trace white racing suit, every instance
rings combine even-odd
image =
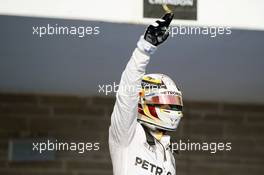
[[[132,88],[137,89],[140,87],[142,77],[145,73],[145,70],[150,58],[150,54],[155,51],[156,47],[150,44],[141,37],[137,45],[138,46],[134,51],[122,75],[118,91],[116,95],[116,100],[111,119],[111,125],[109,129],[109,145],[113,168],[114,175],[175,175],[176,173],[175,161],[170,146],[170,136],[166,135],[162,136],[161,140],[157,141],[137,120],[138,110],[137,111],[139,95],[137,90],[131,90]]]

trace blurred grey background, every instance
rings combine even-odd
[[[0,16],[0,153],[0,175],[112,175],[112,168],[108,148],[108,128],[115,99],[113,93],[108,96],[98,92],[100,85],[118,83],[122,72],[134,48],[139,37],[144,31],[147,26],[84,21],[5,16]],[[220,151],[215,154],[204,151],[183,151],[176,155],[177,169],[177,175],[259,175],[264,173],[264,104],[264,81],[263,77],[264,53],[263,45],[264,39],[264,31],[232,30],[232,35],[214,37],[199,35],[178,36],[169,40],[153,56],[147,69],[147,73],[159,72],[167,74],[177,81],[184,95],[184,116],[178,129],[173,135],[173,141],[182,139],[194,142],[232,142],[232,151]],[[46,157],[43,161],[35,160],[29,155],[20,157],[28,160],[20,161],[15,161],[8,158],[12,149],[9,143],[15,140],[24,142],[41,138],[46,139],[51,138],[63,142],[100,142],[100,150],[88,152],[82,154],[72,151],[57,151],[52,158]],[[32,26],[48,26],[46,24],[66,26],[100,26],[100,34],[83,38],[59,35],[47,36],[40,38],[32,33]],[[16,146],[23,154],[26,150],[23,145]]]
[[[48,93],[49,94],[58,94],[89,95],[94,94],[98,95],[98,85],[118,83],[121,73],[125,66],[134,48],[139,37],[144,31],[146,26],[83,21],[47,19],[23,17],[0,16],[1,25],[0,32],[0,91]],[[264,95],[263,91],[264,87],[263,71],[264,61],[263,56],[264,32],[260,31],[232,30],[232,35],[222,35],[212,38],[208,35],[179,35],[170,39],[167,43],[161,46],[153,57],[147,69],[147,73],[161,73],[168,74],[178,83],[184,94],[185,99],[203,101],[219,101],[264,103]],[[39,37],[32,34],[33,31],[32,26],[47,26],[48,24],[62,26],[96,26],[100,27],[100,34],[81,38],[74,36],[57,35]]]

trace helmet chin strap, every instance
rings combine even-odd
[[[160,141],[163,135],[165,135],[165,131],[160,130],[155,127],[152,126],[152,125],[144,123],[140,123],[145,126],[145,127],[153,137],[159,141]],[[141,113],[140,115],[142,115]]]
[[[162,137],[164,134],[164,132],[160,130],[156,129],[157,130],[150,130],[151,135],[156,138],[156,139],[160,141]]]

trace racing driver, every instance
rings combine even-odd
[[[161,19],[156,21],[153,25],[148,26],[145,35],[141,36],[133,53],[125,69],[122,74],[118,90],[116,96],[116,102],[111,117],[111,125],[109,128],[109,145],[114,175],[175,175],[176,171],[175,160],[171,149],[170,138],[167,132],[175,131],[182,116],[182,108],[183,106],[181,93],[173,81],[167,76],[163,74],[145,74],[145,70],[150,58],[160,44],[161,44],[169,37],[169,26],[173,18],[173,13],[167,13]]]

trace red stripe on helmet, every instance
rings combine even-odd
[[[153,106],[147,105],[150,113],[152,116],[158,118],[158,116],[156,112],[155,106]]]
[[[138,104],[138,113],[144,115],[145,115],[143,109],[142,110],[142,105],[140,104]]]
[[[156,112],[155,106],[153,106],[147,105],[149,111],[152,116],[158,118],[158,116]],[[138,113],[143,115],[147,116],[144,111],[141,104],[139,102],[138,107]],[[150,117],[149,115],[148,117]]]

